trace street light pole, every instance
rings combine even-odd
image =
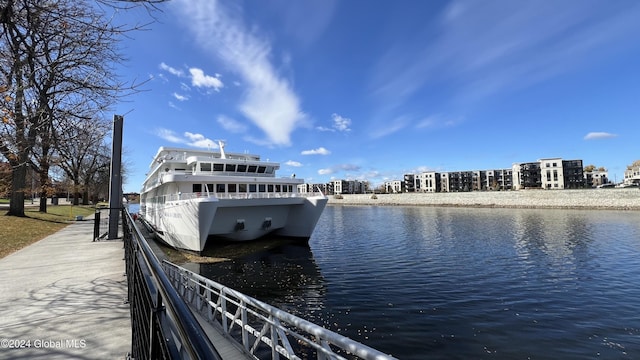
[[[109,220],[108,239],[116,239],[118,236],[118,230],[119,216],[123,205],[122,202],[122,190],[121,167],[122,142],[123,122],[123,116],[119,115],[114,115],[112,151],[110,174]]]

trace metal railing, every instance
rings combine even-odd
[[[393,357],[281,310],[215,282],[165,260],[162,265],[169,278],[184,300],[196,311],[216,327],[220,328],[227,336],[233,338],[243,347],[244,351],[257,359],[269,358],[278,360],[281,356],[287,359],[311,358],[324,359],[394,359]]]
[[[208,194],[204,192],[193,192],[191,193],[180,193],[164,195],[149,199],[150,202],[163,203],[172,201],[185,200],[212,197],[220,199],[263,199],[286,198],[305,198],[324,195],[320,192],[301,193],[299,192],[277,192],[265,193],[261,192],[229,193],[212,193]]]
[[[202,328],[183,300],[173,287],[145,239],[135,225],[131,215],[124,208],[122,212],[125,251],[126,273],[128,284],[128,300],[130,307],[132,330],[132,347],[130,357],[136,359],[219,359],[221,358]]]

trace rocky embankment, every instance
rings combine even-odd
[[[627,188],[625,189],[596,189],[574,190],[536,190],[469,192],[451,193],[414,193],[392,194],[345,194],[338,196],[329,196],[329,204],[336,205],[385,205],[408,206],[445,206],[468,207],[533,208],[599,209],[626,210],[640,210],[640,190],[636,188]]]

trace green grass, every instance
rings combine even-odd
[[[87,216],[94,213],[94,208],[90,206],[71,206],[67,205],[55,206],[49,205],[47,208],[47,213],[39,213],[37,208],[29,207],[25,209],[25,217],[4,216],[4,213],[0,213],[0,248],[0,259],[12,253],[44,238],[60,230],[69,224],[77,215]]]

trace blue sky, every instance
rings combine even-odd
[[[370,1],[360,0],[258,1],[173,0],[162,6],[149,30],[133,34],[121,45],[129,60],[120,72],[124,79],[148,80],[142,92],[117,105],[116,113],[125,115],[124,137],[125,159],[129,171],[125,191],[139,191],[153,156],[160,146],[215,147],[215,139],[225,139],[227,151],[254,153],[281,163],[280,176],[296,175],[313,184],[339,179],[368,180],[375,186],[389,180],[400,179],[403,174],[429,170],[449,171],[509,168],[515,162],[527,162],[550,157],[576,159],[608,169],[612,179],[622,180],[625,167],[640,157],[640,1],[606,1]],[[122,21],[144,23],[145,12],[122,14]]]

